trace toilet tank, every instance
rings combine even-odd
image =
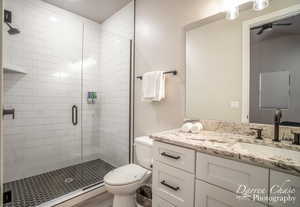
[[[135,138],[135,163],[147,169],[151,170],[153,162],[153,140],[147,136],[143,136],[145,137],[139,137]]]

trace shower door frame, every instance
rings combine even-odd
[[[3,0],[0,0],[0,8],[2,12],[1,14],[0,21],[1,21],[0,24],[1,29],[0,30],[1,31],[0,38],[1,51],[0,60],[1,69],[0,76],[0,117],[1,115],[0,124],[0,186],[1,184],[0,191],[0,207],[4,206],[3,205],[3,118],[2,120],[3,114],[3,60],[2,62],[3,56],[3,17],[4,13],[3,4]]]

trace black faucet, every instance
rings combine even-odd
[[[274,116],[274,137],[273,141],[276,142],[280,142],[279,137],[280,126],[282,115],[282,113],[280,109],[276,109]]]

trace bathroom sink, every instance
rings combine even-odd
[[[279,158],[282,160],[292,160],[298,163],[300,163],[300,152],[290,150],[274,147],[267,146],[255,144],[243,143],[239,143],[235,144],[235,147],[238,147],[242,152],[246,152],[257,155],[258,157],[273,158]]]

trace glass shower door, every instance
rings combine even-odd
[[[5,65],[13,68],[22,68],[25,73],[10,73],[4,72],[4,109],[15,109],[15,118],[4,116],[4,161],[3,165],[4,173],[4,191],[11,191],[13,202],[4,206],[22,207],[35,206],[59,197],[78,189],[76,182],[80,184],[82,174],[76,172],[72,166],[82,163],[81,108],[81,86],[83,25],[79,22],[59,15],[40,6],[39,1],[22,1],[10,0],[5,2],[6,9],[14,10],[15,23],[22,32],[14,36],[4,32],[4,41]],[[72,109],[74,105],[77,110],[78,120],[72,122]]]

